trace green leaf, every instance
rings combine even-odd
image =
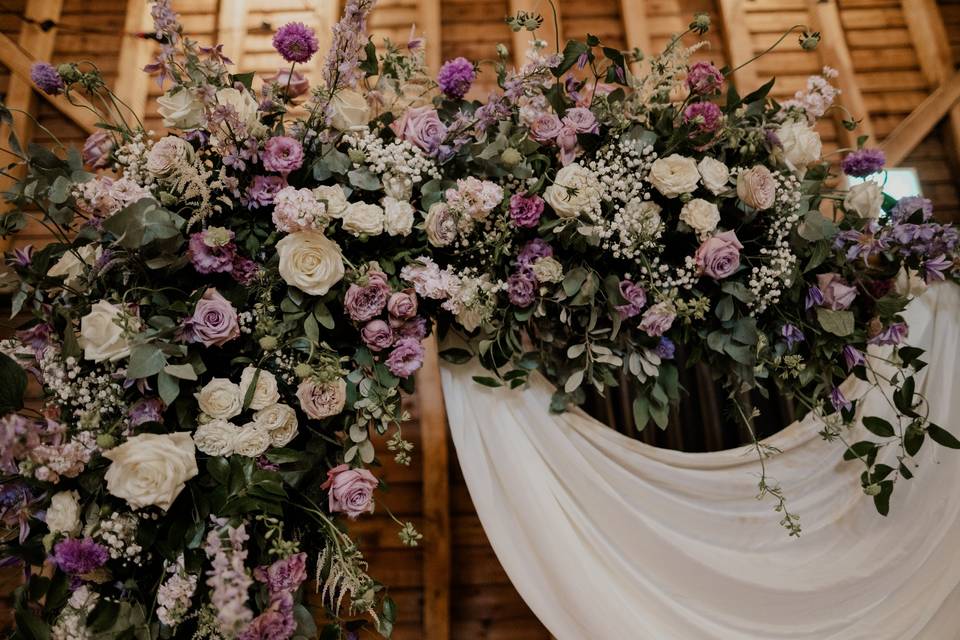
[[[381,188],[381,182],[375,175],[365,168],[360,169],[354,169],[348,172],[349,181],[351,185],[360,189],[368,191],[375,191]]]
[[[574,40],[569,40],[566,45],[562,53],[563,57],[560,64],[552,70],[555,77],[559,78],[575,64],[582,54],[589,52],[589,48],[586,43]]]
[[[579,388],[583,381],[586,370],[580,369],[573,372],[567,379],[564,385],[564,391],[569,394],[574,392]]]
[[[904,436],[904,450],[911,456],[915,456],[919,451],[925,439],[925,433],[923,429],[911,426],[906,432]]]
[[[896,434],[894,428],[888,421],[878,417],[871,416],[863,418],[863,424],[870,432],[880,437],[892,437]]]
[[[650,419],[650,403],[644,394],[638,394],[633,401],[633,419],[638,432],[642,432]]]
[[[193,381],[197,381],[197,375],[192,365],[188,364],[168,364],[163,368],[163,372],[176,378]]]
[[[43,620],[27,609],[23,609],[18,607],[14,614],[14,618],[16,625],[16,631],[21,635],[28,640],[49,640],[49,626]]]
[[[819,323],[824,330],[839,337],[844,337],[853,333],[855,325],[855,321],[853,313],[849,311],[836,311],[818,306],[817,311],[817,318]]]
[[[889,503],[893,490],[893,481],[885,480],[880,483],[880,492],[873,497],[876,509],[882,516],[887,516],[889,512]]]
[[[798,230],[799,235],[810,242],[814,242],[833,238],[838,231],[837,225],[823,216],[819,210],[813,210],[808,212]]]
[[[0,416],[17,411],[23,407],[23,400],[28,382],[27,375],[23,368],[15,361],[5,354],[0,353]]]
[[[732,296],[723,296],[717,304],[715,311],[717,318],[723,322],[732,320],[735,310]]]
[[[62,204],[68,200],[70,196],[70,191],[72,184],[70,180],[64,176],[60,175],[54,181],[49,192],[49,201],[55,204]]]
[[[870,441],[860,441],[850,446],[844,453],[843,458],[845,460],[852,460],[860,458],[866,458],[877,448],[878,444]]]
[[[484,386],[495,388],[503,386],[500,382],[493,378],[484,376],[474,376],[473,381]]]
[[[587,277],[588,271],[582,267],[578,267],[569,271],[563,280],[562,285],[565,293],[568,297],[572,297],[579,292],[580,289]]]
[[[152,344],[138,345],[131,350],[127,372],[128,379],[139,379],[148,377],[160,373],[166,367],[166,357],[159,348]]]
[[[161,399],[168,406],[172,404],[179,395],[180,388],[178,379],[162,370],[158,375],[158,391]]]
[[[945,429],[931,422],[926,429],[927,434],[931,437],[932,440],[943,446],[954,449],[960,449],[960,441],[955,436]]]
[[[456,364],[463,364],[470,361],[473,357],[473,355],[469,350],[455,348],[451,348],[440,352],[438,356],[449,362]]]
[[[894,391],[893,398],[896,408],[904,414],[913,417],[918,416],[914,410],[914,401],[915,381],[913,375],[904,380],[903,384],[898,389]]]
[[[180,234],[179,229],[185,221],[175,214],[163,208],[153,198],[144,198],[124,208],[104,221],[103,228],[115,236],[119,245],[129,249],[138,249],[156,240],[175,238]]]

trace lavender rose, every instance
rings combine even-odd
[[[707,275],[716,280],[722,279],[730,276],[737,270],[740,264],[740,251],[743,247],[733,231],[726,231],[709,238],[700,245],[694,256],[699,273]]]
[[[361,331],[361,337],[364,342],[372,351],[379,352],[392,346],[395,338],[393,330],[389,324],[383,320],[375,319],[366,324]]]
[[[530,135],[537,141],[542,143],[552,141],[556,139],[563,127],[562,123],[556,115],[551,113],[544,113],[537,117],[530,125]]]
[[[369,471],[365,469],[350,469],[345,463],[329,470],[327,480],[320,488],[329,490],[329,511],[345,513],[349,518],[354,519],[364,513],[372,513],[374,508],[373,497],[373,492],[379,484],[377,478]]]
[[[391,128],[398,137],[411,143],[429,153],[437,152],[447,133],[446,127],[440,119],[435,109],[428,106],[409,108],[403,116],[392,124]]]
[[[827,273],[817,275],[818,284],[817,287],[822,295],[822,305],[832,310],[845,310],[850,307],[857,294],[856,289],[848,284],[839,274],[833,273]]]
[[[393,293],[390,297],[387,303],[387,309],[392,322],[395,320],[403,321],[411,318],[416,315],[418,308],[418,299],[413,289],[408,289],[403,291]]]
[[[627,303],[616,307],[622,319],[629,319],[639,314],[646,303],[646,292],[642,287],[629,280],[622,280],[619,284],[619,290]]]
[[[651,336],[657,337],[661,336],[670,329],[676,317],[676,311],[671,302],[663,301],[652,306],[643,314],[639,328]]]
[[[328,382],[320,384],[309,378],[302,381],[298,386],[296,394],[302,410],[311,418],[318,420],[339,414],[344,408],[346,397],[346,382],[341,378]]]
[[[240,336],[237,313],[232,304],[214,288],[208,288],[197,303],[192,317],[189,322],[189,328],[194,342],[198,342],[206,346],[220,346]]]
[[[563,124],[571,128],[577,133],[596,133],[600,130],[595,116],[589,109],[582,107],[576,107],[568,110],[565,114],[562,120]]]

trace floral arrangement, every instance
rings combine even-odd
[[[11,144],[27,174],[8,197],[15,210],[0,221],[5,236],[35,218],[56,240],[9,256],[19,280],[12,311],[29,313],[33,322],[0,347],[0,512],[5,531],[0,556],[23,565],[27,582],[16,594],[16,637],[81,640],[97,636],[224,638],[354,637],[365,625],[389,637],[397,614],[385,587],[373,578],[344,521],[372,512],[380,485],[372,436],[383,435],[398,464],[409,464],[413,446],[403,438],[403,396],[410,393],[434,320],[443,336],[459,333],[468,348],[448,348],[441,355],[457,363],[476,356],[491,372],[480,384],[519,386],[536,370],[559,386],[552,409],[560,411],[628,375],[641,386],[633,405],[636,423],[666,426],[670,404],[679,400],[678,367],[705,360],[734,398],[769,377],[825,419],[824,437],[844,443],[844,456],[864,463],[863,487],[884,514],[895,482],[912,476],[912,457],[927,438],[956,449],[960,442],[928,420],[912,374],[923,366],[900,313],[923,282],[958,278],[957,231],[931,221],[929,203],[918,197],[892,201],[875,180],[834,191],[813,125],[835,99],[828,70],[785,105],[767,98],[770,84],[743,98],[727,83],[731,70],[697,62],[678,37],[637,76],[640,52],[622,53],[590,37],[553,56],[536,40],[524,67],[511,70],[503,47],[496,68],[500,89],[484,101],[467,100],[478,68],[462,57],[445,63],[434,81],[424,68],[422,38],[377,50],[363,33],[374,0],[349,0],[316,87],[296,68],[318,53],[315,33],[296,22],[278,29],[272,44],[289,65],[255,88],[252,74],[232,74],[222,47],[203,48],[185,36],[167,0],[151,7],[161,52],[147,69],[169,88],[157,101],[168,135],[148,133],[90,65],[37,63],[31,75],[40,90],[97,105],[101,126],[81,150]],[[850,375],[894,384],[899,423],[868,417],[862,421],[878,440],[846,441],[858,399],[845,397],[840,382]],[[845,155],[846,174],[867,177],[883,169],[882,153],[862,147]],[[772,494],[791,534],[801,529],[779,488],[763,475],[760,495]],[[308,576],[328,613],[322,630],[302,602]],[[513,29],[535,31],[543,19],[522,13],[507,20]],[[29,376],[40,382],[41,404],[24,406]],[[421,538],[411,523],[398,522],[400,539],[411,546]],[[897,468],[876,461],[886,446],[899,448]],[[699,15],[689,29],[702,35],[710,23]],[[816,45],[817,34],[803,34],[804,49]],[[755,443],[761,460],[775,452]]]

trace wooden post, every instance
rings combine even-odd
[[[136,126],[136,120],[143,121],[146,110],[150,77],[142,69],[150,62],[153,40],[132,35],[137,33],[148,32],[152,26],[152,21],[147,0],[127,0],[127,4],[123,39],[119,53],[117,78],[115,83],[114,92],[121,101],[128,106],[136,117],[133,122],[127,122],[132,126]],[[129,120],[131,114],[124,112],[123,117]]]
[[[650,34],[647,24],[647,8],[645,0],[620,0],[620,10],[625,36],[627,50],[640,49],[645,56],[652,55]],[[635,74],[639,73],[640,65],[635,63],[631,67],[631,72]]]
[[[449,481],[449,449],[446,419],[440,375],[437,343],[434,336],[425,343],[426,355],[423,366],[417,376],[417,396],[419,405],[423,469],[423,573],[424,579],[423,640],[450,640],[451,535]]]
[[[858,129],[850,132],[842,125],[843,115],[837,115],[837,126],[841,143],[848,147],[855,147],[858,136],[865,135],[876,142],[873,126],[856,78],[854,67],[847,44],[836,0],[807,0],[808,4],[811,28],[821,33],[822,39],[818,47],[823,64],[834,68],[839,71],[838,85],[841,90],[841,103],[852,115],[853,119],[860,121]]]
[[[442,28],[440,0],[419,0],[419,13],[420,27],[426,38],[426,61],[428,69],[435,74],[439,71],[442,60],[442,39],[441,32]]]
[[[553,6],[556,11],[556,20],[550,4],[547,0],[510,0],[510,14],[515,15],[519,10],[541,14],[543,18],[543,25],[535,32],[535,36],[528,31],[511,32],[514,64],[518,68],[522,67],[525,63],[531,40],[535,37],[547,43],[546,51],[553,52],[558,49],[557,44],[559,42],[559,52],[562,52],[565,45],[562,33],[562,16],[560,11],[559,0],[553,0]]]
[[[933,129],[951,109],[960,105],[960,72],[957,72],[936,90],[896,127],[880,146],[886,154],[887,166],[894,167],[899,165],[909,154]]]
[[[234,63],[236,72],[242,71],[247,25],[246,25],[248,10],[247,0],[219,0],[219,6],[217,28],[217,40],[219,44],[223,44],[223,51]]]
[[[748,62],[754,55],[751,37],[746,20],[747,13],[745,0],[719,0],[719,7],[724,41],[730,67],[734,69]],[[756,89],[761,85],[755,68],[751,63],[733,72],[734,83],[740,95],[744,95]]]

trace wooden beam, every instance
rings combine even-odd
[[[442,62],[442,28],[440,0],[419,0],[419,14],[420,28],[426,39],[426,61],[428,69],[434,74],[438,72]]]
[[[533,34],[528,31],[511,32],[514,64],[518,69],[525,64],[527,52],[530,48],[530,42],[535,37],[546,42],[546,51],[551,53],[557,51],[559,42],[559,52],[562,52],[564,45],[562,30],[562,16],[558,0],[554,0],[554,5],[556,12],[556,19],[550,4],[544,0],[510,0],[509,6],[511,16],[520,11],[542,14],[544,24]]]
[[[627,50],[640,49],[643,53],[647,57],[652,56],[651,45],[651,38],[648,26],[647,9],[647,4],[645,0],[620,0],[620,10],[626,42]],[[640,64],[634,63],[631,67],[631,73],[639,74]]]
[[[423,573],[424,577],[423,592],[423,640],[450,640],[451,539],[449,481],[449,444],[436,338],[432,337],[426,343],[426,355],[423,366],[417,376],[417,385],[422,446],[423,516]]]
[[[944,83],[917,107],[910,115],[905,118],[883,142],[880,147],[885,151],[888,166],[893,167],[899,165],[909,154],[933,129],[952,107],[960,103],[960,71],[956,73]]]
[[[751,34],[747,25],[747,12],[745,0],[719,0],[719,8],[724,42],[730,68],[734,69],[748,62],[754,55]],[[748,64],[734,72],[733,81],[740,95],[744,95],[758,88],[761,84],[754,65]]]
[[[849,51],[836,0],[807,0],[811,28],[821,33],[822,39],[817,49],[824,65],[830,66],[839,71],[838,85],[841,91],[840,102],[860,124],[856,131],[849,131],[841,125],[845,116],[838,111],[837,120],[837,127],[840,140],[846,147],[855,147],[858,136],[865,135],[875,142],[875,133],[866,104],[857,82],[854,66]]]
[[[145,115],[148,95],[150,77],[142,70],[150,61],[154,40],[130,35],[136,33],[149,32],[152,27],[152,20],[147,0],[127,0],[127,4],[124,28],[124,34],[119,53],[118,66],[118,73],[114,88],[114,92],[120,100],[128,106],[135,116],[134,120],[142,121]],[[125,119],[131,116],[125,111],[122,115]],[[135,126],[135,122],[130,122],[130,126]]]
[[[246,24],[248,11],[248,0],[219,0],[219,6],[217,28],[217,42],[224,45],[223,49],[226,56],[234,62],[236,72],[242,71],[245,43],[247,32]]]

